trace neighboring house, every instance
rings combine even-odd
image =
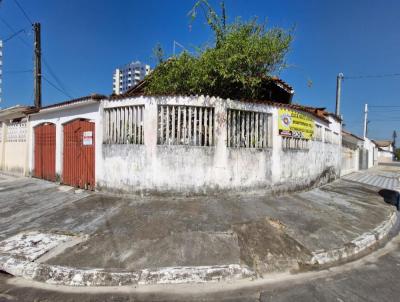
[[[389,140],[374,140],[374,142],[376,145],[378,149],[378,161],[379,163],[386,162],[392,162],[394,159],[394,148],[393,141]]]
[[[364,139],[356,135],[345,130],[342,130],[342,160],[341,175],[345,175],[354,172],[359,171],[363,165],[361,161],[364,145]]]
[[[102,131],[100,107],[102,99],[107,98],[98,94],[77,99],[55,104],[38,109],[34,108],[28,114],[30,122],[29,165],[30,174],[34,177],[40,178],[51,181],[57,181],[67,185],[88,189],[94,189],[96,176],[96,164],[100,159],[100,154],[95,151],[101,152]]]
[[[132,62],[124,66],[118,68],[114,71],[113,78],[113,93],[117,95],[123,94],[131,88],[137,85],[141,81],[145,78],[145,76],[149,74],[151,70],[149,65],[136,61],[137,62]]]
[[[364,143],[362,151],[360,155],[361,156],[360,163],[360,169],[368,169],[378,164],[378,148],[373,140],[371,140],[365,137],[364,139]]]
[[[26,112],[32,107],[17,105],[6,109],[0,110],[0,170],[11,173],[22,175],[28,175],[28,145],[29,137],[27,129],[29,128],[29,122],[26,116]]]

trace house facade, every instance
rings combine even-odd
[[[360,170],[363,164],[361,161],[362,156],[364,147],[364,139],[356,135],[345,130],[342,130],[342,160],[341,175],[349,174]]]
[[[378,162],[381,163],[392,162],[394,159],[394,146],[393,141],[389,140],[373,140],[376,145],[378,149]]]
[[[25,112],[32,107],[18,105],[6,109],[0,110],[0,170],[1,170],[7,173],[11,173],[19,175],[28,175],[29,170],[28,167],[28,143],[30,139],[28,131],[29,127],[29,120]]]
[[[29,142],[29,171],[31,176],[47,180],[60,182],[64,184],[87,189],[94,189],[96,176],[96,164],[101,158],[96,159],[101,149],[101,139],[102,133],[100,109],[102,96],[94,95],[41,108],[40,110],[34,109],[29,112],[29,117],[30,123],[29,134],[31,138]]]

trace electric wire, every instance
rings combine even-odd
[[[386,74],[368,75],[350,76],[344,76],[343,79],[360,79],[377,78],[382,78],[395,77],[399,77],[400,75],[400,73],[393,73],[391,74]]]
[[[1,20],[3,24],[8,28],[10,32],[14,35],[17,33],[13,27],[2,17],[0,15],[0,22]],[[22,37],[18,35],[18,37],[23,44],[28,47],[31,48],[31,47],[26,40],[22,38]],[[26,31],[25,32],[26,34]]]
[[[34,71],[32,69],[28,69],[26,70],[9,70],[3,71],[3,74],[13,74],[26,73],[30,73]]]
[[[60,87],[57,87],[57,90],[61,92],[66,95],[70,96],[72,99],[71,95],[67,90],[65,86],[60,79],[53,70],[50,65],[47,61],[44,56],[44,54],[42,51],[42,59],[44,64],[50,75]],[[25,28],[17,32],[14,29],[4,18],[0,17],[0,19],[7,27],[11,32],[13,34],[8,38],[5,40],[7,41],[16,36],[18,36],[20,39],[26,46],[30,48],[31,46],[20,36],[18,35],[22,32],[26,32]],[[54,84],[52,83],[52,85],[56,85]],[[18,2],[15,3],[19,4]],[[22,6],[21,9],[23,10]],[[29,16],[28,19],[30,19]]]
[[[42,53],[43,58],[43,62],[45,66],[49,73],[56,82],[60,88],[66,92],[71,95],[66,87],[53,70],[50,65],[45,58]]]
[[[21,33],[26,31],[23,29],[20,30],[14,33],[10,36],[2,41],[4,42],[2,43],[5,43],[12,39],[20,34]]]
[[[51,86],[69,98],[71,99],[74,98],[70,95],[65,91],[64,91],[58,87],[58,86],[53,83],[43,75],[42,76],[43,80],[44,80]]]
[[[24,9],[17,0],[14,0],[15,3],[19,8],[25,17],[28,21],[30,25],[33,25],[32,19],[30,18]]]

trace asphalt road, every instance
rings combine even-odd
[[[353,262],[325,270],[287,278],[252,281],[230,284],[198,285],[175,285],[134,288],[130,287],[114,288],[72,288],[49,286],[30,282],[4,274],[0,274],[0,301],[138,301],[275,301],[296,301],[300,302],[325,301],[347,302],[352,301],[400,301],[400,235],[397,235],[383,247],[365,257]]]

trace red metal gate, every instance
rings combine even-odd
[[[63,175],[62,182],[65,184],[85,189],[94,190],[95,184],[95,124],[86,120],[81,119],[75,120],[64,125],[63,165]]]
[[[34,129],[34,140],[35,144],[34,149],[34,177],[41,178],[47,180],[54,181],[56,180],[55,161],[56,137],[56,126],[50,123],[47,123],[36,126]]]

